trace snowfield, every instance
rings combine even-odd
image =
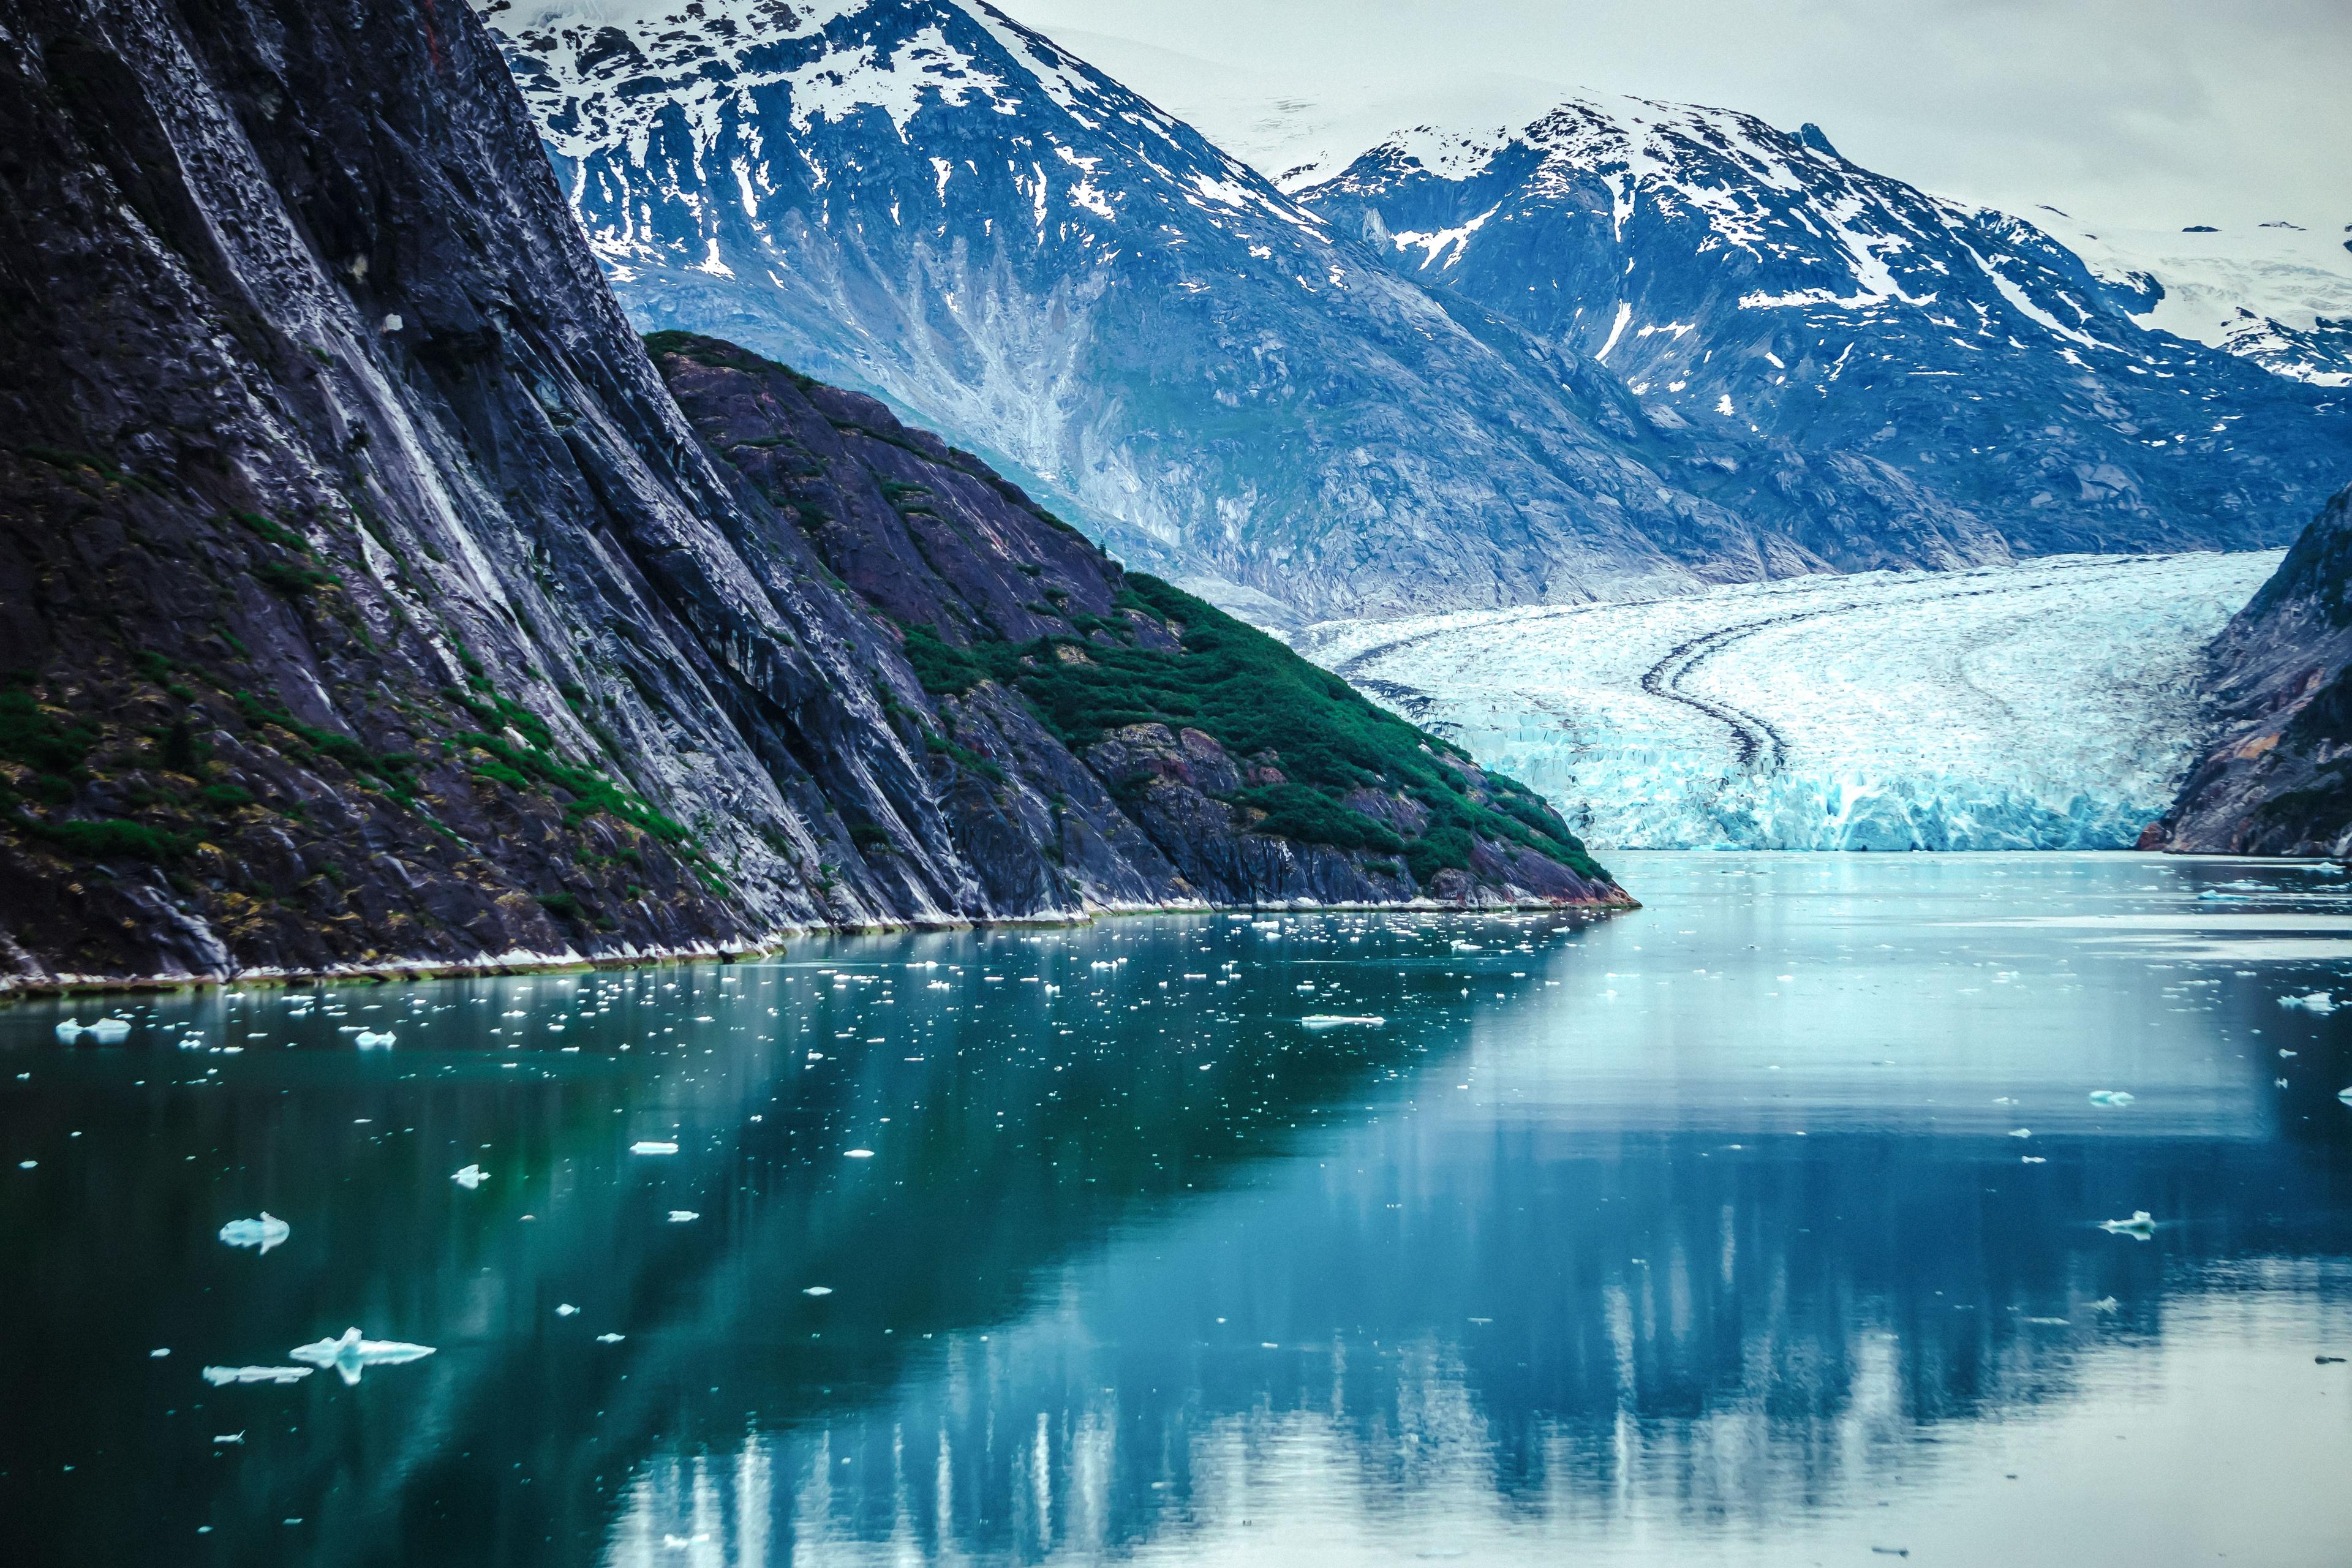
[[[1657,600],[1457,614],[1403,621],[1322,623],[1297,635],[1297,648],[1382,701],[1547,795],[1595,847],[1904,850],[2126,847],[2166,808],[2201,735],[2195,679],[2201,647],[2277,567],[2281,552],[2128,557],[2073,556],[1968,572],[1810,577]]]

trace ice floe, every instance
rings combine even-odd
[[[2315,991],[2300,996],[2282,996],[2277,1000],[2282,1007],[2297,1008],[2323,1015],[2336,1011],[2338,1005],[2329,991]]]
[[[1385,1026],[1386,1018],[1381,1016],[1310,1015],[1300,1018],[1301,1026],[1311,1029],[1321,1029],[1348,1026],[1381,1027]]]
[[[235,1366],[215,1365],[202,1368],[202,1377],[213,1386],[265,1383],[277,1384],[293,1384],[310,1376],[314,1369],[310,1366],[271,1366],[257,1365]]]
[[[450,1180],[469,1191],[476,1189],[484,1182],[489,1179],[489,1173],[485,1172],[477,1164],[469,1164],[452,1174]]]
[[[357,1327],[351,1327],[340,1338],[325,1339],[295,1348],[288,1353],[294,1360],[336,1370],[347,1385],[358,1384],[365,1366],[405,1363],[436,1353],[436,1347],[400,1342],[365,1340]]]
[[[2103,1221],[2099,1227],[2109,1234],[2128,1235],[2139,1240],[2151,1239],[2155,1230],[2154,1219],[2147,1210],[2137,1210],[2129,1219]]]
[[[634,1154],[644,1155],[664,1155],[676,1153],[679,1147],[675,1142],[646,1140],[633,1142],[629,1152]]]
[[[285,1242],[290,1234],[289,1224],[264,1211],[257,1218],[234,1220],[224,1225],[218,1232],[219,1240],[232,1247],[257,1247],[264,1254]]]
[[[2090,1092],[2088,1098],[2092,1103],[2105,1106],[2117,1107],[2127,1106],[2135,1101],[2136,1097],[2127,1091],[2115,1090],[2095,1090]]]

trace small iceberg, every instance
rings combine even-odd
[[[630,1147],[630,1153],[641,1155],[675,1154],[679,1147],[675,1142],[655,1141],[647,1140],[635,1142]]]
[[[468,1191],[474,1190],[489,1178],[489,1174],[482,1171],[478,1164],[470,1164],[453,1173],[450,1179]]]
[[[1381,1016],[1310,1015],[1302,1017],[1299,1021],[1302,1026],[1310,1029],[1323,1029],[1346,1026],[1383,1027],[1387,1019]]]
[[[2277,999],[2282,1007],[2299,1008],[2318,1014],[2328,1014],[2337,1009],[2338,1005],[2333,1000],[2332,992],[2315,991],[2301,996],[2283,996]]]
[[[833,1293],[832,1288],[821,1285],[814,1285],[804,1289],[802,1294],[811,1297],[822,1297],[828,1296]]]
[[[77,1017],[57,1025],[54,1034],[59,1042],[69,1045],[77,1043],[80,1036],[87,1034],[96,1042],[101,1044],[118,1044],[127,1038],[131,1027],[129,1020],[113,1017],[102,1017],[89,1026],[81,1025]]]
[[[387,1031],[379,1033],[362,1030],[356,1035],[354,1043],[362,1049],[388,1048],[395,1045],[396,1034]]]
[[[596,1336],[596,1342],[608,1344],[622,1342],[625,1336],[616,1332],[609,1332]]]
[[[556,1315],[562,1317],[567,1317],[577,1314],[580,1310],[574,1304],[563,1303],[554,1309]]]
[[[354,1326],[339,1338],[323,1340],[298,1347],[289,1352],[292,1359],[318,1366],[335,1368],[347,1385],[357,1385],[366,1366],[404,1363],[436,1353],[436,1347],[398,1342],[365,1340]]]
[[[2126,1106],[2134,1102],[2136,1097],[2127,1091],[2102,1089],[2090,1092],[2088,1098],[2092,1103],[2104,1106],[2118,1107]]]
[[[2147,1240],[2152,1238],[2156,1226],[2149,1211],[2138,1210],[2128,1219],[2103,1221],[2098,1228],[2112,1235],[2129,1235],[2139,1240]]]
[[[2029,1139],[2032,1136],[2032,1130],[2027,1128],[2021,1128],[2011,1131],[2008,1135],[2017,1139]]]
[[[2337,1098],[2346,1104],[2352,1105],[2352,1086],[2347,1086],[2347,1088],[2339,1091]]]
[[[668,1210],[668,1223],[680,1224],[697,1221],[700,1217],[698,1212],[680,1209]]]
[[[213,1441],[215,1446],[229,1445],[245,1445],[247,1433],[241,1430],[234,1434],[215,1435]]]
[[[290,1234],[290,1225],[263,1211],[257,1218],[234,1220],[223,1226],[218,1232],[219,1239],[233,1247],[257,1247],[262,1254],[285,1242]]]
[[[213,1386],[267,1383],[275,1384],[293,1384],[312,1374],[313,1368],[309,1366],[270,1366],[248,1365],[240,1367],[222,1366],[207,1366],[201,1370],[204,1379]]]
[[[79,1036],[86,1031],[86,1026],[81,1025],[77,1017],[58,1024],[55,1028],[55,1036],[59,1042],[69,1045],[76,1043]]]
[[[860,1148],[854,1148],[845,1152],[845,1157],[856,1160],[863,1160],[875,1158],[875,1152],[869,1149]]]

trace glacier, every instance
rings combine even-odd
[[[1653,599],[1318,624],[1294,635],[1297,648],[1372,696],[1542,793],[1599,848],[2073,849],[2128,847],[2168,804],[2203,732],[2198,680],[2203,647],[2278,565],[2278,551],[2126,557],[2068,556],[1967,571],[1808,577]]]

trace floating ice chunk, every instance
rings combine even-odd
[[[2105,1106],[2118,1107],[2126,1106],[2134,1102],[2136,1097],[2127,1091],[2115,1090],[2097,1090],[2090,1092],[2088,1098],[2092,1103]]]
[[[698,1212],[680,1209],[668,1210],[668,1222],[674,1224],[689,1223],[697,1220],[700,1217]]]
[[[358,1384],[365,1366],[403,1363],[436,1353],[436,1347],[397,1342],[364,1340],[354,1326],[338,1339],[325,1339],[296,1348],[288,1353],[294,1359],[319,1366],[335,1368],[347,1385]]]
[[[635,1142],[630,1148],[630,1152],[640,1155],[672,1154],[677,1152],[678,1146],[675,1142],[655,1141],[647,1140]]]
[[[262,1255],[286,1241],[290,1233],[289,1224],[263,1211],[257,1218],[235,1220],[224,1225],[218,1232],[219,1239],[229,1246],[239,1247],[257,1247]]]
[[[129,1020],[114,1017],[106,1017],[99,1020],[89,1027],[88,1033],[101,1045],[120,1043],[128,1037],[131,1026]]]
[[[202,1371],[203,1379],[214,1386],[263,1383],[293,1384],[312,1374],[313,1368],[307,1366],[270,1366],[249,1365],[241,1367],[221,1366],[206,1366]]]
[[[2119,1310],[2119,1303],[2116,1298],[2109,1296],[2086,1303],[2092,1310],[2105,1314],[2112,1314]]]
[[[2333,1000],[2332,992],[2315,991],[2301,996],[2282,996],[2277,1000],[2283,1007],[2299,1008],[2323,1015],[2334,1012],[2339,1005]]]
[[[393,1031],[376,1032],[362,1030],[356,1035],[354,1043],[362,1049],[392,1047],[395,1043],[396,1036]]]
[[[2352,1105],[2352,1086],[2347,1086],[2347,1088],[2339,1091],[2337,1098],[2347,1105]]]
[[[86,1032],[86,1026],[81,1025],[77,1017],[57,1025],[55,1028],[55,1035],[58,1040],[66,1044],[74,1044],[81,1034]]]
[[[2138,1240],[2151,1239],[2156,1226],[2148,1211],[2137,1210],[2129,1219],[2101,1222],[2100,1228],[2110,1234],[2132,1236]]]
[[[559,1304],[555,1310],[557,1316],[567,1317],[577,1314],[581,1310],[574,1305],[568,1303]]]
[[[2028,1139],[2032,1136],[2032,1130],[2028,1128],[2021,1128],[2011,1131],[2008,1135],[2013,1138],[2021,1139]]]
[[[1311,1029],[1321,1029],[1347,1026],[1381,1027],[1385,1026],[1386,1018],[1381,1016],[1310,1015],[1300,1018],[1301,1026]]]
[[[875,1157],[875,1152],[869,1149],[860,1148],[856,1148],[845,1152],[845,1157],[858,1160],[870,1159]]]
[[[822,1297],[828,1296],[833,1293],[832,1288],[821,1285],[815,1285],[804,1289],[803,1292],[805,1296],[815,1297]]]
[[[149,1352],[151,1359],[161,1359],[169,1357],[172,1352],[169,1347],[159,1347]]]
[[[246,1441],[246,1433],[242,1430],[234,1434],[215,1435],[213,1439],[214,1445],[243,1445]]]
[[[2028,1155],[2021,1157],[2021,1163],[2028,1164],[2040,1164],[2048,1163],[2046,1158]]]
[[[452,1174],[451,1180],[469,1191],[474,1190],[489,1178],[489,1173],[482,1171],[478,1164],[469,1164]]]
[[[626,1337],[617,1332],[609,1332],[596,1336],[597,1342],[609,1344],[620,1342]]]

